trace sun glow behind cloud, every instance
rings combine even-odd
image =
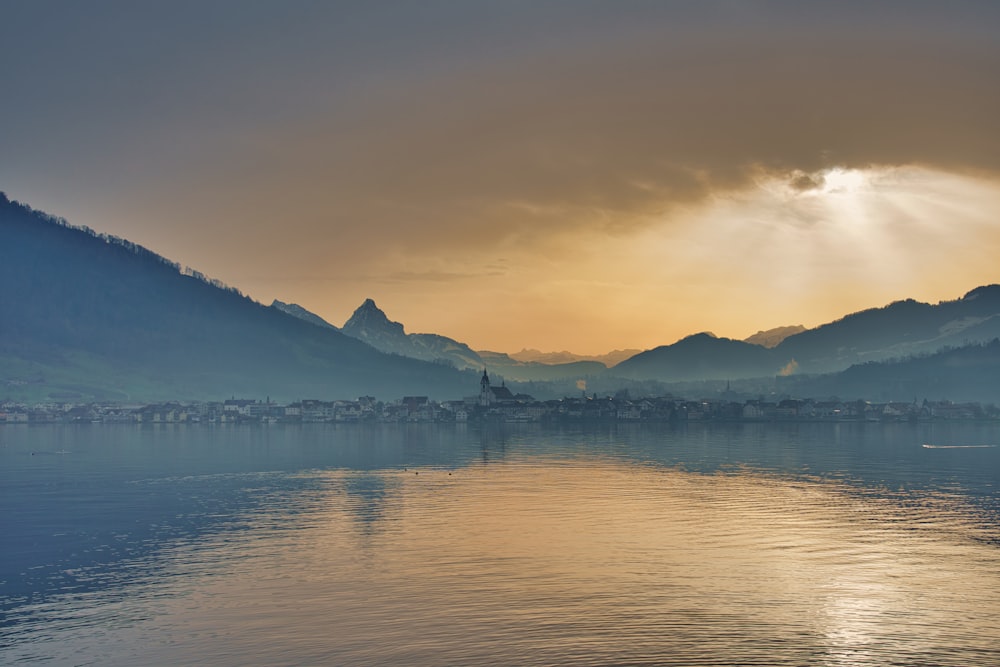
[[[705,329],[736,338],[778,324],[816,324],[897,298],[950,299],[997,278],[1000,153],[997,3],[799,3],[794,6],[735,3],[530,3],[519,5],[405,3],[389,11],[370,3],[244,4],[220,2],[203,9],[171,4],[54,11],[32,2],[4,14],[0,55],[13,104],[0,109],[0,188],[37,208],[133,241],[238,287],[258,300],[296,302],[339,324],[368,296],[411,331],[439,332],[481,348],[512,350],[529,347],[599,353],[615,347],[650,347]],[[44,25],[52,48],[37,49],[38,25]]]
[[[991,213],[1000,209],[1000,186],[993,181],[918,167],[832,168],[813,173],[760,171],[750,187],[718,192],[699,204],[667,207],[661,216],[617,223],[612,213],[597,209],[549,210],[546,215],[574,215],[580,226],[560,225],[558,233],[523,236],[504,245],[473,249],[449,262],[453,272],[443,275],[440,256],[413,254],[396,256],[397,275],[380,266],[358,283],[377,292],[372,276],[381,275],[402,298],[379,300],[391,316],[406,323],[410,331],[436,330],[482,349],[511,350],[531,346],[599,353],[614,346],[650,347],[670,343],[695,331],[709,330],[721,336],[742,338],[759,329],[792,324],[819,325],[852,311],[910,297],[932,301],[958,298],[964,290],[995,280],[995,257],[1000,256],[1000,230]],[[427,291],[424,279],[435,280],[434,289]]]
[[[994,182],[917,167],[873,167],[865,169],[834,168],[813,174],[762,172],[754,188],[716,195],[704,205],[684,214],[684,225],[668,219],[652,226],[636,239],[635,248],[647,270],[655,270],[657,283],[672,286],[672,294],[691,292],[684,309],[704,323],[698,327],[734,337],[744,335],[741,322],[756,320],[761,327],[794,324],[786,319],[797,316],[808,325],[823,323],[855,308],[860,301],[874,307],[896,298],[915,296],[934,300],[960,297],[944,286],[958,283],[972,287],[989,280],[1000,248],[1000,230],[992,214],[1000,205],[1000,187]]]
[[[810,174],[799,171],[794,172],[787,185],[791,187],[793,194],[804,196],[855,195],[868,185],[873,175],[864,169],[850,169],[839,167],[835,167]]]

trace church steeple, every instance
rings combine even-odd
[[[489,377],[486,369],[485,368],[481,379],[480,405],[485,407],[490,405],[492,395]]]

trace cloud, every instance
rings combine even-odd
[[[446,283],[461,280],[501,276],[506,272],[502,270],[478,271],[463,272],[427,270],[429,271],[399,271],[383,276],[368,276],[368,280],[376,282],[402,282],[406,283],[419,282]]]
[[[815,190],[822,188],[825,182],[825,177],[821,174],[808,174],[798,171],[792,173],[788,185],[794,190],[800,192],[805,192]]]
[[[795,359],[792,359],[784,366],[779,370],[778,375],[783,377],[790,376],[794,374],[798,371],[799,365]]]
[[[599,329],[571,311],[600,307],[623,337],[644,330],[644,346],[706,328],[733,332],[725,312],[740,312],[740,329],[769,325],[752,293],[780,292],[802,309],[840,289],[871,306],[873,276],[909,297],[917,280],[944,282],[939,271],[913,270],[938,254],[943,265],[983,267],[996,247],[987,225],[969,226],[975,211],[951,211],[928,195],[980,209],[995,220],[995,196],[973,198],[910,188],[895,198],[847,192],[827,175],[913,165],[935,176],[974,173],[987,190],[1000,183],[999,3],[851,2],[835,3],[485,3],[315,4],[111,5],[56,13],[27,2],[4,15],[0,53],[6,92],[19,103],[0,108],[0,180],[10,195],[96,228],[134,240],[264,298],[354,308],[377,278],[409,324],[408,303],[433,307],[431,294],[467,305],[451,314],[454,327],[473,319],[497,333],[501,316],[523,331],[525,322],[565,337]],[[37,25],[46,25],[47,47],[37,49]],[[282,291],[299,280],[306,295]],[[785,324],[775,304],[766,317]],[[745,290],[724,304],[723,290]],[[674,317],[654,317],[652,302]],[[543,344],[534,335],[517,346]]]
[[[537,45],[486,61],[474,59],[340,101],[335,114],[316,108],[282,130],[270,156],[253,143],[230,157],[259,167],[240,170],[239,189],[249,181],[271,182],[273,190],[328,211],[328,223],[346,238],[379,234],[381,243],[420,252],[510,244],[526,248],[562,233],[625,234],[719,193],[751,186],[761,170],[788,174],[790,187],[804,190],[820,187],[819,172],[830,167],[923,164],[943,169],[1000,171],[1000,89],[993,82],[1000,65],[1000,45],[972,30],[964,39],[948,30],[948,11],[941,10],[945,25],[939,32],[925,32],[905,22],[874,32],[847,20],[828,28],[806,18],[782,31],[757,24],[738,29],[729,22],[698,24],[692,36],[663,21],[646,27],[629,21],[592,41],[557,40],[549,49]],[[233,165],[211,165],[215,174],[232,173]]]
[[[206,29],[184,18],[184,8],[148,16],[132,10],[108,27],[96,16],[74,16],[107,38],[84,49],[100,74],[99,94],[83,99],[92,114],[59,120],[81,100],[56,99],[59,84],[41,88],[49,132],[80,127],[98,143],[105,166],[81,174],[90,179],[113,163],[135,165],[114,178],[147,178],[135,199],[179,199],[212,212],[214,225],[264,227],[278,218],[294,233],[337,239],[330,250],[337,259],[363,261],[371,255],[365,241],[422,252],[508,243],[523,247],[562,232],[626,233],[714,194],[751,185],[760,168],[793,175],[791,186],[808,189],[810,176],[825,168],[918,163],[948,169],[1000,170],[1000,89],[994,84],[1000,61],[998,9],[993,4],[843,3],[834,8],[715,3],[686,7],[638,3],[576,3],[570,13],[557,6],[515,5],[502,11],[445,4],[370,12],[362,6],[239,11],[227,30],[223,7],[211,11]],[[67,69],[67,61],[48,54],[39,64],[48,78],[68,78],[78,89],[91,73]],[[17,129],[16,145],[46,146],[31,134],[28,116],[5,125]],[[154,69],[132,68],[116,49],[139,53]],[[50,26],[72,48],[76,27]],[[63,150],[53,165],[36,160],[38,168],[70,169]],[[177,42],[185,42],[184,57],[156,58],[157,48],[173,54]],[[137,81],[150,95],[129,97]]]

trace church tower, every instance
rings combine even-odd
[[[492,393],[490,386],[490,381],[485,367],[481,380],[480,405],[487,408],[491,403]]]

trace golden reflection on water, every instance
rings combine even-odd
[[[908,506],[897,496],[861,491],[837,483],[773,477],[749,470],[710,475],[596,459],[514,461],[455,470],[427,469],[378,472],[322,471],[320,489],[308,498],[276,496],[245,531],[220,533],[207,545],[179,549],[172,562],[186,590],[164,601],[155,629],[142,639],[145,660],[244,665],[248,656],[260,664],[322,663],[327,664],[606,664],[623,662],[657,664],[988,664],[1000,662],[993,638],[1000,623],[1000,560],[993,531],[975,524],[953,498],[928,496]]]

